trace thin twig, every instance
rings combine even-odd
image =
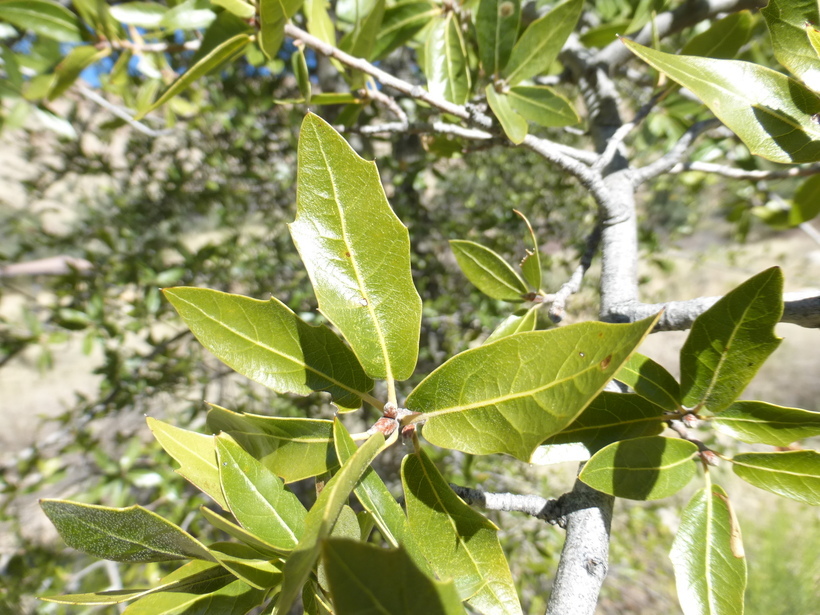
[[[696,172],[711,173],[733,179],[745,179],[754,181],[783,179],[815,175],[820,173],[820,164],[767,171],[763,170],[747,170],[713,163],[693,161],[685,163],[679,163],[668,169],[669,173],[677,174],[691,171]]]
[[[625,123],[617,129],[608,142],[605,149],[600,155],[593,166],[595,170],[602,170],[609,165],[623,142],[630,133],[646,118],[657,102],[658,96],[654,96],[650,101],[641,107],[630,122]]]
[[[150,128],[141,122],[134,119],[133,115],[126,110],[111,103],[101,96],[89,88],[79,83],[75,83],[74,88],[81,95],[104,108],[120,119],[124,121],[138,131],[150,137],[155,138],[171,132],[170,130],[157,131]]]
[[[398,104],[395,99],[374,88],[365,88],[366,97],[382,104],[387,108],[399,119],[399,123],[405,126],[409,125],[409,119],[406,113]]]
[[[560,515],[559,508],[559,500],[553,499],[546,499],[537,495],[523,495],[507,493],[493,493],[452,484],[450,486],[457,495],[469,505],[479,507],[485,510],[513,512],[521,512],[553,524],[558,524]]]
[[[650,179],[667,172],[680,162],[698,136],[708,130],[719,125],[719,121],[715,119],[709,119],[694,124],[687,130],[667,153],[657,160],[643,167],[633,171],[632,177],[635,187]]]
[[[587,239],[586,247],[579,264],[567,282],[563,284],[559,290],[553,296],[553,300],[548,313],[551,320],[557,324],[562,320],[565,314],[565,306],[568,298],[579,291],[586,272],[589,268],[600,243],[602,227],[599,223]]]

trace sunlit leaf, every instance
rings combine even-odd
[[[230,510],[242,527],[278,549],[291,549],[296,546],[303,530],[306,511],[295,495],[286,490],[281,480],[260,462],[242,448],[225,433],[216,437],[220,477],[223,491]]]
[[[312,419],[286,418],[237,413],[212,405],[207,417],[208,427],[215,432],[225,431],[244,449],[287,483],[322,474],[338,465],[333,447],[332,430],[332,421]]]
[[[510,99],[507,94],[499,92],[496,90],[493,84],[489,84],[485,90],[487,101],[494,114],[499,121],[507,137],[515,144],[522,144],[528,133],[528,127],[527,122],[513,107]]]
[[[472,88],[472,79],[469,66],[467,46],[455,12],[448,12],[440,18],[437,18],[427,36],[424,58],[425,58],[424,71],[427,81],[429,92],[456,104],[464,104],[469,98]]]
[[[283,564],[281,560],[269,560],[265,555],[246,545],[233,542],[217,542],[209,545],[210,551],[220,564],[238,578],[256,589],[267,590],[280,584],[282,576],[281,568]]]
[[[515,85],[547,70],[556,59],[565,42],[574,29],[583,8],[583,0],[567,0],[554,6],[550,12],[530,24],[515,45],[503,74],[510,85]]]
[[[423,0],[401,0],[386,8],[373,50],[372,55],[375,60],[384,58],[396,49],[408,42],[435,18],[440,14],[442,9],[434,4]]]
[[[220,485],[219,474],[216,458],[214,437],[197,433],[176,427],[148,416],[147,423],[154,436],[166,452],[180,464],[180,468],[175,471],[212,498],[224,509],[228,508]]]
[[[42,499],[39,504],[67,544],[73,548],[100,558],[124,562],[146,562],[190,558],[213,561],[213,557],[205,546],[177,526],[143,507],[114,508],[76,503],[63,500]]]
[[[216,5],[221,6],[233,14],[243,19],[250,19],[254,17],[255,13],[255,7],[244,0],[211,0],[212,3]]]
[[[518,31],[520,20],[520,0],[480,0],[476,16],[476,29],[481,63],[487,76],[498,75],[506,65],[518,36]]]
[[[419,539],[421,547],[432,567],[440,579],[453,581],[460,597],[466,600],[476,611],[486,614],[520,614],[521,609],[508,564],[497,537],[497,528],[485,517],[471,508],[456,496],[424,451],[405,456],[402,466],[402,479],[411,530]]]
[[[303,48],[297,47],[291,58],[293,71],[296,78],[298,87],[305,104],[310,104],[312,95],[312,89],[306,60]]]
[[[450,240],[450,246],[463,273],[481,292],[493,298],[513,302],[519,302],[523,301],[522,295],[527,293],[529,289],[526,284],[510,265],[500,256],[492,250],[474,242],[463,240]]]
[[[776,71],[748,62],[673,55],[644,47],[626,39],[622,39],[625,45],[643,60],[693,92],[728,127],[745,143],[752,153],[776,162],[789,163],[813,162],[820,159],[820,126],[811,118],[820,111],[820,97],[796,81]]]
[[[674,567],[679,601],[685,615],[742,615],[747,575],[745,558],[743,554],[740,530],[724,490],[716,485],[710,485],[697,491],[684,511],[670,555]]]
[[[269,60],[274,60],[284,40],[284,27],[288,20],[292,18],[302,6],[303,0],[259,0],[260,29],[259,36],[260,47]]]
[[[265,555],[269,559],[275,559],[287,555],[289,550],[281,550],[274,547],[248,531],[217,513],[206,507],[200,507],[200,511],[208,523],[258,552]]]
[[[512,108],[525,119],[544,127],[558,127],[579,124],[580,118],[571,103],[565,98],[547,86],[516,86],[509,89],[507,97]]]
[[[769,0],[768,4],[761,11],[770,32],[774,53],[777,61],[815,91],[820,91],[820,61],[806,34],[805,24],[820,24],[820,13],[817,0]]]
[[[605,391],[595,398],[576,420],[559,433],[545,441],[544,445],[552,445],[579,442],[584,444],[592,454],[610,444],[617,441],[661,434],[665,426],[663,419],[664,409],[637,395],[614,393]]]
[[[631,324],[614,324],[586,322],[550,330],[517,334],[464,352],[447,361],[424,380],[406,400],[407,408],[424,414],[423,436],[434,444],[475,454],[507,453],[526,461],[541,442],[568,426],[600,392],[654,325],[656,318],[650,318]]]
[[[0,19],[8,22],[23,30],[29,30],[41,36],[65,43],[82,42],[82,32],[80,23],[77,16],[59,3],[46,0],[5,0],[0,3]]]
[[[159,28],[163,17],[168,10],[168,7],[155,2],[126,2],[114,5],[109,8],[111,16],[118,21],[124,24],[147,28]]]
[[[163,15],[160,26],[169,30],[195,30],[207,27],[215,19],[216,15],[211,9],[211,5],[209,0],[186,0],[176,4]]]
[[[441,583],[428,577],[401,548],[388,550],[354,541],[341,539],[330,539],[323,544],[322,556],[336,613],[340,615],[358,615],[364,613],[383,613],[393,615],[460,615],[464,613],[464,608],[452,582]]]
[[[321,541],[330,536],[333,527],[350,494],[366,469],[381,450],[385,443],[383,435],[378,433],[370,437],[327,483],[319,494],[315,503],[306,516],[304,532],[298,544],[286,562],[281,592],[276,604],[274,615],[283,615],[288,613],[294,601],[299,594],[318,558]]]
[[[738,11],[712,23],[708,29],[691,38],[682,48],[680,54],[723,59],[733,58],[750,37],[755,20],[750,11]]]
[[[711,421],[717,430],[749,443],[761,443],[776,446],[786,446],[798,440],[820,435],[820,413],[801,409],[778,406],[758,401],[741,401],[733,404],[724,411],[716,415]]]
[[[666,369],[648,357],[638,353],[634,353],[617,373],[615,379],[627,385],[639,395],[670,412],[680,412],[680,385]]]
[[[262,301],[212,290],[180,287],[164,290],[165,295],[200,342],[219,359],[239,373],[281,393],[287,392],[305,395],[315,391],[326,391],[341,409],[356,409],[373,384],[350,349],[326,326],[313,327],[304,322],[286,306],[277,300]]]
[[[348,341],[369,375],[390,380],[404,380],[413,373],[417,360],[421,315],[421,301],[411,279],[409,233],[387,203],[375,163],[363,161],[332,127],[312,113],[303,120],[299,142],[299,167],[297,193],[297,218],[290,226],[291,234],[310,276],[320,309],[338,328]]]
[[[820,453],[813,450],[768,453],[748,453],[736,455],[731,461],[734,472],[744,480],[757,487],[794,500],[816,506],[820,505]]]
[[[352,30],[339,41],[339,48],[355,57],[369,59],[373,51],[385,11],[385,0],[375,0],[369,10],[364,15],[358,15]]]
[[[774,335],[774,326],[780,319],[783,309],[783,277],[780,269],[775,266],[751,278],[727,294],[695,320],[681,352],[681,388],[683,404],[688,407],[704,407],[713,413],[723,410],[738,397],[766,359],[777,347],[782,340]]]
[[[637,500],[650,500],[661,499],[672,495],[687,485],[695,474],[697,465],[693,460],[699,450],[694,443],[680,439],[651,436],[616,442],[600,450],[587,462],[579,476],[580,480],[597,490],[618,497]]]
[[[516,333],[529,332],[536,330],[537,320],[537,307],[533,307],[528,309],[521,309],[516,311],[506,318],[491,334],[484,342],[486,344]]]

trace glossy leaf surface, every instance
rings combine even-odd
[[[423,450],[406,456],[402,466],[402,479],[411,530],[418,538],[430,564],[440,579],[453,581],[460,597],[466,600],[478,612],[488,614],[520,614],[521,609],[507,561],[497,537],[497,528],[485,517],[465,504],[452,490]]]
[[[426,414],[423,436],[434,444],[475,454],[508,453],[526,462],[537,446],[569,425],[599,393],[654,325],[655,319],[651,318],[631,324],[581,323],[551,330],[517,334],[461,353],[440,366],[421,383],[406,400],[407,409]]]
[[[485,294],[495,299],[514,302],[523,302],[522,295],[528,292],[528,288],[526,284],[510,265],[500,256],[492,250],[474,242],[463,240],[450,240],[450,246],[462,271],[469,281]]]
[[[118,21],[124,24],[147,28],[158,28],[162,22],[162,19],[168,10],[167,6],[151,2],[138,2],[126,2],[110,6],[109,11],[112,17]]]
[[[537,308],[517,310],[505,319],[499,325],[484,342],[486,344],[516,333],[529,332],[536,330],[537,320]]]
[[[190,558],[214,561],[205,546],[177,526],[143,507],[113,508],[83,504],[61,500],[44,499],[39,501],[43,510],[57,529],[63,539],[70,547],[100,558],[124,562],[148,562]]]
[[[284,27],[288,20],[294,16],[302,5],[303,0],[259,0],[260,31],[259,40],[261,49],[269,59],[274,60],[284,40]]]
[[[661,418],[664,413],[664,409],[637,395],[631,394],[622,394],[604,391],[594,399],[575,421],[559,433],[545,441],[543,445],[551,445],[578,442],[583,443],[592,454],[610,444],[617,441],[661,434],[665,426]]]
[[[209,0],[185,0],[174,4],[164,15],[159,25],[168,30],[195,30],[206,27],[215,19],[215,13],[211,10],[212,6]]]
[[[716,484],[701,489],[693,496],[683,513],[670,556],[674,567],[679,601],[685,615],[742,615],[747,574],[739,527],[732,511],[725,491]]]
[[[217,465],[214,438],[208,435],[201,434],[176,427],[148,416],[147,423],[153,434],[164,450],[180,464],[180,468],[175,471],[213,499],[224,509],[228,509],[219,480],[219,469]]]
[[[672,495],[687,485],[695,474],[697,466],[693,460],[699,449],[691,442],[679,439],[652,436],[613,443],[592,456],[579,475],[580,480],[597,490],[619,497],[637,500],[650,500],[661,499]]]
[[[711,422],[717,430],[732,436],[744,442],[768,444],[774,446],[787,446],[795,441],[820,435],[820,412],[814,412],[803,409],[784,407],[758,401],[741,401],[733,404],[728,408],[714,417]]]
[[[225,431],[244,449],[287,483],[322,474],[338,465],[333,447],[332,430],[332,421],[311,419],[295,419],[236,413],[213,405],[207,416],[208,427],[215,432]]]
[[[463,615],[464,608],[452,582],[443,583],[433,580],[418,568],[411,557],[402,548],[387,550],[350,540],[330,539],[323,544],[322,557],[336,614],[341,615],[357,615],[363,613],[383,613],[393,615]]]
[[[365,373],[356,357],[337,335],[325,326],[310,326],[277,299],[262,301],[212,290],[182,287],[164,290],[165,295],[203,346],[237,372],[278,392],[304,395],[317,391],[326,391],[341,409],[355,409],[361,406],[361,400],[373,386],[373,381]]]
[[[774,326],[780,319],[783,309],[783,277],[780,268],[774,267],[751,278],[727,294],[695,320],[681,352],[681,388],[683,405],[691,408],[699,405],[714,413],[723,410],[739,396],[764,362],[782,341],[774,333]]]
[[[224,433],[216,437],[220,477],[223,491],[230,510],[242,527],[278,549],[286,550],[295,547],[302,533],[307,512],[294,494],[284,489],[283,481]]]
[[[265,598],[266,591],[251,587],[217,564],[195,561],[183,566],[162,579],[161,583],[166,583],[193,578],[217,568],[222,574],[201,583],[191,585],[184,590],[153,593],[140,599],[128,606],[122,615],[176,615],[182,613],[218,613],[222,615],[244,615],[252,608],[262,603]]]
[[[441,8],[429,2],[417,0],[401,0],[386,8],[373,51],[373,59],[382,59],[401,46],[408,42],[437,16],[441,13]]]
[[[499,75],[507,63],[517,38],[520,19],[520,0],[480,0],[476,16],[476,32],[478,41],[480,61],[487,75]]]
[[[287,555],[287,551],[280,550],[267,543],[255,535],[210,509],[203,506],[200,511],[205,519],[214,527],[224,532],[235,539],[272,559]]]
[[[779,63],[800,79],[809,87],[816,91],[820,91],[820,61],[808,38],[804,27],[806,23],[817,25],[820,21],[817,0],[769,0],[768,4],[761,11],[770,32],[774,54]]]
[[[471,93],[472,81],[468,63],[467,46],[457,19],[452,11],[435,20],[427,36],[424,71],[427,78],[429,92],[457,104],[463,104],[468,100]]]
[[[216,5],[221,6],[235,15],[243,19],[250,19],[254,17],[255,13],[255,9],[253,5],[243,0],[211,0],[212,3]]]
[[[749,453],[736,455],[732,460],[733,471],[744,480],[757,487],[794,500],[816,506],[820,505],[820,453],[812,450],[766,453]]]
[[[787,163],[813,162],[820,159],[820,127],[811,117],[820,111],[820,97],[804,86],[782,74],[767,68],[746,62],[674,55],[653,50],[628,40],[621,39],[630,50],[652,66],[690,90],[728,127],[745,143],[752,153],[776,162]]]
[[[80,42],[82,38],[81,26],[77,18],[74,14],[59,3],[45,0],[7,0],[0,3],[0,19],[8,22],[23,30],[29,30],[41,36],[65,43]]]
[[[674,378],[665,368],[648,357],[639,353],[634,353],[616,374],[615,379],[627,385],[639,395],[670,412],[680,412],[680,386]]]
[[[292,236],[310,276],[322,313],[334,323],[346,338],[369,375],[376,378],[403,380],[411,375],[416,365],[421,317],[421,301],[411,278],[409,234],[387,203],[375,163],[362,160],[337,132],[317,116],[310,114],[303,120],[299,143],[299,163],[296,220],[290,226]]]
[[[567,0],[553,7],[549,13],[529,25],[513,48],[510,59],[503,73],[508,83],[513,86],[547,70],[557,58],[559,53],[567,39],[574,29],[583,8],[583,0]]]
[[[570,102],[551,88],[544,86],[516,86],[509,89],[507,96],[512,109],[529,121],[545,127],[558,127],[579,124],[580,118]]]
[[[151,105],[147,109],[140,112],[136,119],[140,119],[148,113],[164,104],[169,100],[186,89],[203,76],[216,69],[239,53],[247,46],[251,39],[247,34],[238,34],[217,46],[209,53],[185,72]]]
[[[528,126],[526,121],[512,106],[510,98],[504,93],[497,92],[493,84],[489,84],[485,90],[487,101],[494,114],[499,121],[507,137],[515,144],[521,144],[524,140],[528,133]]]
[[[297,546],[287,560],[284,569],[284,576],[281,592],[273,615],[282,615],[288,612],[302,588],[317,560],[322,540],[330,536],[333,527],[347,500],[363,473],[383,447],[385,442],[383,435],[378,433],[369,438],[325,486],[320,493],[315,503],[306,516],[304,532]]]

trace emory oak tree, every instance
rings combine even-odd
[[[820,413],[737,399],[777,345],[776,322],[820,327],[820,297],[785,293],[781,270],[768,268],[725,295],[654,304],[640,302],[636,191],[661,175],[693,172],[753,181],[805,177],[792,194],[770,196],[778,205],[752,211],[775,227],[803,225],[820,211],[820,37],[818,3],[772,0],[763,10],[755,0],[587,3],[570,0],[548,6],[516,0],[338,0],[197,0],[150,2],[3,0],[0,9],[6,37],[38,44],[37,62],[13,44],[2,48],[7,122],[32,112],[65,129],[47,104],[73,87],[139,130],[150,132],[155,111],[227,62],[274,63],[286,40],[300,97],[282,104],[341,105],[332,125],[308,112],[299,137],[297,215],[290,228],[323,314],[334,327],[309,325],[282,303],[184,286],[163,291],[199,341],[232,369],[285,395],[325,391],[341,416],[369,404],[383,414],[365,433],[349,434],[340,415],[333,421],[250,415],[215,406],[208,413],[209,436],[149,418],[150,429],[190,482],[214,500],[216,507],[200,509],[206,520],[235,540],[207,545],[142,506],[119,509],[45,499],[41,505],[69,545],[101,558],[129,562],[189,560],[153,588],[48,597],[49,601],[81,605],[132,603],[125,613],[245,612],[261,606],[287,614],[300,600],[308,613],[464,613],[521,613],[519,598],[493,523],[475,509],[518,511],[566,528],[566,539],[547,613],[593,613],[607,569],[609,533],[614,497],[653,501],[676,493],[698,475],[702,485],[685,508],[671,554],[684,613],[741,614],[747,573],[741,533],[728,494],[710,477],[710,467],[722,460],[751,485],[811,505],[820,505],[820,454],[793,443],[820,434]],[[463,273],[481,292],[517,306],[482,345],[456,355],[437,367],[403,400],[395,385],[414,374],[423,306],[411,278],[409,233],[390,208],[374,164],[361,160],[339,132],[367,135],[424,134],[430,151],[446,155],[470,142],[527,148],[579,182],[596,202],[599,215],[576,271],[559,289],[544,288],[539,240],[522,214],[530,248],[518,271],[487,246],[455,239],[450,244]],[[474,455],[506,454],[529,463],[583,462],[574,489],[558,498],[489,493],[449,484],[426,454],[423,441]],[[600,320],[537,330],[539,309],[558,325],[595,257],[601,259]],[[681,382],[636,349],[649,332],[692,329],[681,351]],[[684,126],[667,152],[646,161],[632,142],[644,120],[665,113]],[[413,442],[401,470],[404,508],[369,465],[400,437]],[[103,85],[136,109],[127,111],[75,81],[105,57],[115,61]],[[708,428],[771,450],[731,455],[705,443],[692,428]],[[696,154],[704,139],[711,151],[743,144],[753,156],[744,167],[698,161]],[[747,55],[750,40],[766,25],[777,69],[762,65],[766,54]],[[308,510],[285,485],[316,476],[318,497]],[[588,144],[562,145],[559,134],[578,123]],[[386,399],[374,395],[374,380],[385,381]],[[318,53],[320,78],[307,65]],[[362,511],[347,506],[352,493]]]

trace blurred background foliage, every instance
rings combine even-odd
[[[300,96],[289,66],[290,47],[271,63],[252,48],[243,59],[226,66],[146,121],[158,134],[136,131],[73,89],[55,104],[30,96],[3,98],[3,158],[8,164],[0,200],[0,371],[20,367],[52,394],[45,426],[18,433],[13,426],[3,434],[0,462],[0,614],[101,612],[36,602],[37,594],[91,591],[110,586],[138,587],[161,576],[162,564],[131,566],[100,562],[64,548],[37,512],[36,497],[61,497],[113,506],[142,504],[208,541],[207,527],[198,525],[197,506],[210,504],[172,470],[172,463],[145,429],[145,414],[191,429],[203,429],[206,400],[238,411],[289,416],[329,417],[333,412],[323,397],[281,398],[236,376],[199,347],[158,292],[165,285],[201,286],[263,298],[273,294],[311,322],[320,322],[312,292],[285,225],[294,218],[296,132],[306,106],[273,103]],[[466,149],[464,144],[404,135],[381,140],[356,133],[377,109],[321,108],[322,116],[348,124],[348,139],[364,157],[375,158],[391,204],[410,230],[415,281],[425,303],[419,368],[404,392],[448,357],[483,340],[511,308],[472,290],[459,272],[446,241],[462,237],[484,243],[515,263],[525,255],[526,229],[513,209],[528,215],[540,240],[547,288],[559,288],[572,270],[595,221],[593,203],[577,185],[528,151],[490,146]],[[641,238],[651,266],[643,272],[646,284],[675,275],[667,247],[708,228],[725,252],[730,239],[755,241],[776,232],[756,222],[767,203],[770,186],[693,174],[658,178],[647,188],[641,211]],[[820,601],[820,520],[816,512],[757,493],[741,514],[752,567],[747,605],[750,613],[810,614]],[[613,529],[612,564],[600,605],[602,613],[672,613],[678,610],[667,556],[684,493],[674,502],[620,504]],[[494,512],[527,613],[543,613],[563,539],[563,532],[533,519]],[[575,467],[535,468],[510,460],[440,452],[436,458],[453,481],[492,490],[559,495],[571,487]],[[150,56],[153,66],[140,66],[123,50],[84,75],[138,110],[155,98],[171,65],[177,72],[196,59],[194,52]],[[640,127],[634,145],[636,166],[665,150],[705,108],[677,91]],[[46,38],[0,31],[22,67],[53,65],[60,56],[60,45]],[[95,376],[83,393],[60,405],[75,383],[53,375],[54,356],[81,351],[90,357]],[[699,143],[695,160],[731,159],[744,168],[770,168],[718,132]],[[87,264],[56,275],[11,276],[8,267],[59,254]],[[627,26],[646,3],[626,0],[598,0],[594,5],[601,24]],[[569,321],[596,318],[593,269],[582,293],[572,299]],[[621,87],[637,110],[651,85],[651,73],[621,74]],[[384,60],[382,68],[411,78],[415,68],[412,50],[403,48]],[[326,62],[309,55],[311,70],[325,92],[343,83]],[[761,21],[740,57],[766,60]],[[383,474],[395,484],[401,451],[385,456]],[[582,128],[549,136],[576,145],[583,139]],[[13,415],[16,401],[3,396],[3,415]],[[309,499],[314,486],[304,483],[293,490]],[[779,185],[786,194],[798,180],[785,180]]]

